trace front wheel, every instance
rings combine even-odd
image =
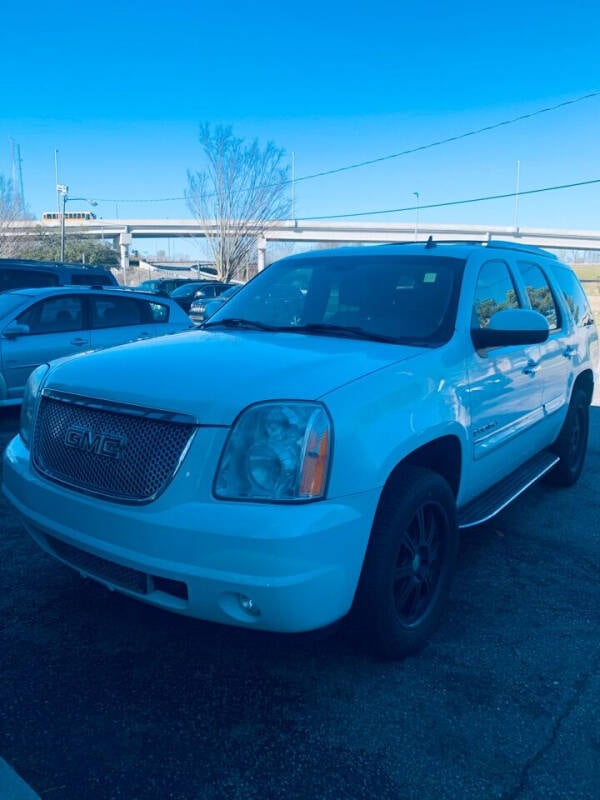
[[[384,491],[375,519],[356,597],[355,610],[359,618],[361,630],[379,654],[388,658],[401,658],[420,649],[437,626],[445,606],[455,567],[458,544],[458,536],[454,495],[446,481],[438,474],[423,468],[405,467],[398,472]]]
[[[572,395],[566,418],[560,433],[552,449],[560,458],[559,463],[546,476],[547,483],[554,486],[565,487],[572,486],[578,479],[582,471],[586,455],[589,432],[589,401],[587,393],[580,388],[575,388]]]

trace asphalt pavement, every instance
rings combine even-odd
[[[37,549],[3,499],[0,503],[1,647],[0,719],[2,757],[45,800],[280,800],[293,799],[470,800],[598,800],[600,793],[600,406],[591,408],[591,440],[584,474],[574,488],[560,491],[538,484],[491,522],[463,534],[459,566],[448,616],[430,644],[419,655],[395,664],[372,658],[344,629],[330,636],[276,636],[218,626],[167,614],[88,582]],[[5,413],[0,423],[1,445],[18,426],[15,412]]]

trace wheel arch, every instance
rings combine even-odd
[[[448,434],[439,437],[419,447],[405,456],[391,471],[384,485],[381,496],[382,499],[396,482],[397,477],[404,467],[411,466],[429,469],[444,478],[449,485],[456,499],[459,494],[462,464],[462,451],[461,442],[457,435]]]
[[[589,404],[591,404],[592,398],[594,391],[594,377],[591,369],[586,369],[578,375],[574,383],[571,395],[577,390],[579,389],[583,390],[586,394]]]

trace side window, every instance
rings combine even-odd
[[[153,322],[158,323],[165,323],[169,321],[169,312],[170,310],[168,306],[159,303],[153,302],[148,302],[149,311],[150,315]]]
[[[559,317],[555,301],[546,277],[540,268],[535,264],[528,262],[518,262],[518,267],[527,291],[528,296],[532,309],[541,313],[547,320],[551,331],[559,328]]]
[[[520,304],[510,272],[505,262],[498,260],[493,260],[485,263],[481,268],[477,282],[472,312],[472,328],[483,328],[487,327],[492,316],[499,311],[511,308],[519,308]]]
[[[59,285],[59,280],[58,275],[50,271],[44,271],[20,269],[0,269],[0,291],[22,288],[32,288]]]
[[[580,327],[593,324],[593,315],[586,295],[575,274],[571,270],[559,265],[553,266],[553,274],[560,287],[562,293],[566,304],[576,325]]]
[[[80,330],[83,323],[83,298],[75,296],[62,296],[45,300],[35,304],[19,316],[18,322],[29,326],[31,334],[44,334]]]
[[[71,283],[74,285],[114,285],[109,274],[104,274],[98,271],[90,272],[73,273],[71,276]]]
[[[92,328],[99,328],[116,327],[142,324],[151,321],[148,304],[135,298],[113,296],[109,295],[103,296],[90,296],[92,311]]]

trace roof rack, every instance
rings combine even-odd
[[[514,242],[499,240],[490,240],[485,243],[487,247],[512,250],[524,252],[528,252],[542,256],[551,258],[558,260],[556,255],[543,248],[533,245],[525,244]]]
[[[426,240],[408,241],[391,242],[380,245],[383,246],[388,246],[425,245],[426,248],[430,248],[434,247],[438,244],[455,244],[459,245],[472,244],[478,244],[483,245],[487,243],[487,240],[479,239],[436,239],[434,240],[431,234]]]
[[[557,260],[558,258],[555,254],[543,248],[533,245],[501,240],[487,239],[434,239],[431,234],[426,241],[411,242],[398,242],[390,243],[396,245],[423,244],[427,250],[433,248],[439,244],[470,245],[479,245],[485,247],[517,251],[534,254]]]

